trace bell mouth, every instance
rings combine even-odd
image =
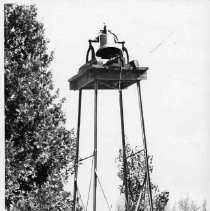
[[[105,46],[101,48],[96,52],[96,56],[99,57],[101,57],[103,59],[110,59],[117,56],[121,56],[122,54],[122,50],[118,48],[114,47],[105,47]]]

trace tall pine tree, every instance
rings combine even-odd
[[[53,57],[53,52],[48,52],[47,45],[49,41],[44,37],[44,28],[43,24],[37,21],[37,8],[33,5],[28,6],[22,5],[6,4],[4,9],[5,15],[5,35],[4,46],[5,56],[4,60],[5,78],[5,181],[6,210],[18,210],[25,211],[34,210],[39,211],[56,210],[69,210],[71,204],[69,192],[64,191],[63,183],[67,180],[69,173],[72,173],[71,165],[75,155],[75,138],[73,132],[65,129],[65,115],[61,109],[64,99],[59,100],[58,95],[58,91],[54,91],[52,77],[52,73],[47,69]]]

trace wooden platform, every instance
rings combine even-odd
[[[100,65],[95,64],[91,64],[91,65],[85,67],[77,74],[68,80],[70,85],[70,90],[90,89],[94,89],[94,81],[97,80],[98,82],[98,89],[118,89],[119,87],[119,82],[122,90],[123,89],[124,89],[140,80],[145,80],[147,77],[147,73],[148,67],[140,67],[134,68],[130,65],[126,65],[126,66],[121,68],[119,67],[107,67]]]

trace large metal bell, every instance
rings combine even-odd
[[[103,59],[110,59],[117,56],[121,56],[122,54],[122,50],[118,47],[116,41],[115,43],[114,35],[108,32],[107,33],[103,33],[99,35],[100,48],[97,50],[96,55],[97,57],[101,57]]]

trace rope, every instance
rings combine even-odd
[[[144,204],[143,207],[144,205],[144,210],[146,210],[146,184],[145,184],[144,197]]]
[[[93,167],[93,160],[92,158],[91,170],[90,183],[89,182],[88,196],[86,205],[86,209],[85,210],[87,211],[87,207],[88,205],[90,192],[92,180],[92,177],[93,173],[92,175]]]
[[[118,86],[119,91],[121,91],[121,87],[122,73],[122,67],[120,67],[120,75],[119,84],[119,88]]]
[[[122,76],[122,67],[120,67],[120,75],[119,84],[119,88],[117,89],[121,90],[121,81],[126,77],[133,72],[134,69],[131,70]]]
[[[97,174],[97,179],[101,188],[103,195],[106,201],[107,205],[109,209],[109,211],[112,211],[107,199],[107,198],[104,191],[100,181],[96,170],[95,169],[96,176]]]
[[[79,190],[78,185],[77,186],[77,191],[79,195],[79,197],[81,201],[84,211],[85,209],[84,204]]]
[[[126,76],[127,78],[127,74],[128,76],[131,72],[132,74],[133,69],[131,70],[124,75],[121,79],[121,80],[125,78]]]

